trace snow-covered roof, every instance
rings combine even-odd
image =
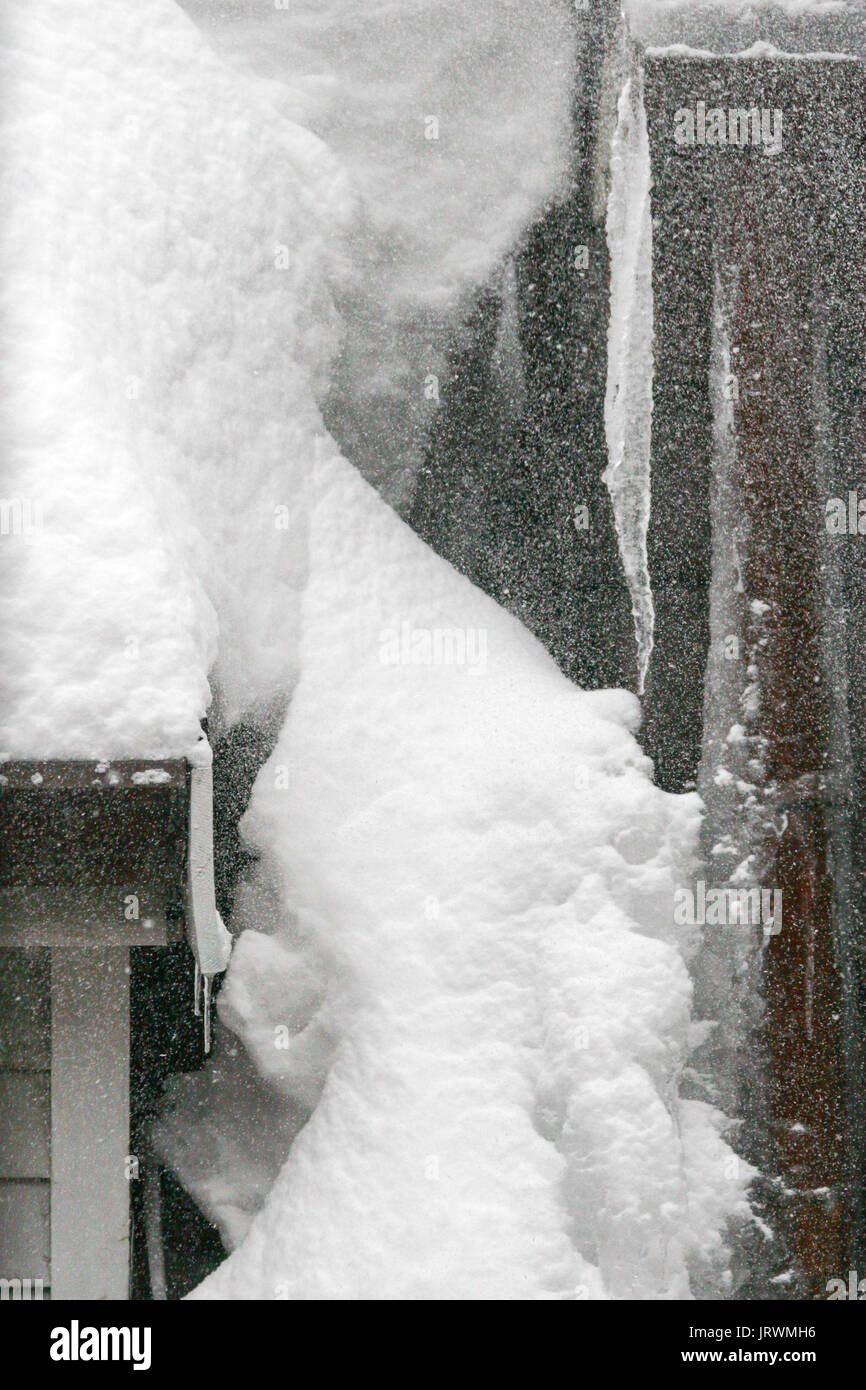
[[[336,316],[325,284],[335,238],[353,203],[344,177],[319,140],[277,112],[262,83],[230,72],[178,7],[159,0],[118,0],[95,11],[89,0],[13,0],[5,7],[2,142],[5,196],[0,254],[4,287],[0,603],[0,758],[184,757],[196,745],[213,675],[226,718],[272,699],[293,680],[305,517],[305,479],[325,438],[314,391],[338,343]]]
[[[655,48],[694,50],[704,55],[735,54],[746,56],[796,55],[817,57],[842,54],[866,56],[866,6],[859,0],[849,4],[844,0],[656,0],[624,0],[631,33],[642,44]]]

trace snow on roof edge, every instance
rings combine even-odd
[[[787,61],[804,61],[813,60],[855,62],[863,61],[863,55],[831,51],[793,52],[779,49],[763,41],[756,41],[749,49],[725,50],[697,48],[685,43],[674,43],[663,45],[647,45],[642,50],[647,57],[674,57],[708,59],[719,58],[732,58],[743,60],[769,59]]]
[[[753,4],[742,0],[644,0],[625,0],[624,8],[632,38],[647,48],[678,48],[698,50],[701,56],[752,56],[818,58],[866,56],[866,4],[834,0],[757,0]],[[766,48],[767,53],[750,55],[756,44]]]

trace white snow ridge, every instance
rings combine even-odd
[[[622,692],[584,693],[574,688],[521,626],[434,556],[339,459],[320,466],[310,537],[311,570],[303,602],[300,680],[279,745],[258,780],[245,828],[261,862],[237,915],[245,925],[219,1008],[274,1093],[272,1131],[248,1136],[248,1172],[255,1188],[262,1151],[279,1147],[279,1128],[309,1115],[266,1202],[228,1262],[203,1284],[198,1296],[238,1298],[688,1298],[688,1264],[723,1263],[724,1216],[746,1209],[712,1110],[676,1099],[677,1077],[688,1051],[690,986],[679,946],[670,936],[670,902],[700,815],[697,799],[657,791],[631,733],[638,702]],[[242,1236],[237,1187],[227,1192],[218,1156],[224,1149],[243,1183],[237,1136],[250,1096],[231,1057],[217,1057],[213,1075],[193,1084],[168,1125],[168,1151],[189,1150],[190,1187],[231,1239]],[[407,615],[416,631],[472,626],[487,633],[487,667],[382,664],[379,637]]]
[[[640,706],[628,693],[579,691],[525,629],[424,545],[337,451],[318,414],[342,337],[335,302],[359,205],[350,174],[320,139],[287,117],[271,83],[232,71],[172,0],[12,0],[6,24],[17,71],[3,133],[14,214],[2,219],[7,284],[4,494],[38,500],[42,527],[2,548],[3,752],[17,757],[182,757],[194,744],[211,689],[223,725],[289,703],[276,750],[258,777],[243,829],[259,858],[235,905],[235,953],[219,999],[220,1035],[208,1069],[176,1081],[156,1141],[233,1251],[192,1297],[222,1299],[689,1299],[698,1288],[726,1289],[728,1222],[747,1217],[747,1166],[732,1158],[718,1113],[677,1093],[693,1035],[687,939],[671,922],[675,886],[688,881],[700,814],[699,799],[660,792],[634,737]]]

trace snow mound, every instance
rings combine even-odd
[[[408,503],[435,407],[424,381],[433,374],[444,391],[458,299],[485,282],[539,212],[568,189],[574,149],[571,123],[578,17],[564,0],[301,0],[279,5],[251,0],[180,0],[215,48],[239,69],[268,79],[281,111],[322,137],[347,169],[364,211],[350,234],[352,271],[341,291],[347,335],[329,398],[328,424],[353,462],[395,505]]]
[[[217,49],[238,68],[270,80],[282,110],[324,139],[348,170],[363,200],[373,235],[389,252],[377,267],[376,291],[386,298],[451,308],[458,293],[482,283],[534,215],[555,192],[566,189],[572,136],[570,102],[574,80],[574,22],[568,6],[556,0],[419,0],[396,4],[375,0],[291,0],[284,7],[241,0],[179,0]]]
[[[673,888],[686,880],[700,805],[660,793],[634,739],[638,702],[621,693],[584,694],[569,684],[533,638],[420,543],[337,453],[318,415],[341,334],[332,294],[345,270],[336,247],[354,215],[353,193],[328,149],[285,116],[286,86],[231,74],[170,0],[13,0],[7,5],[2,148],[8,198],[2,226],[4,503],[0,585],[3,752],[25,757],[155,757],[190,752],[213,678],[222,721],[293,700],[275,753],[260,775],[246,822],[259,865],[238,901],[235,926],[244,928],[221,1000],[221,1050],[210,1071],[178,1083],[159,1137],[164,1152],[237,1248],[198,1296],[242,1298],[688,1298],[690,1273],[724,1281],[724,1223],[747,1209],[713,1110],[677,1100],[677,1083],[691,1040],[688,945],[671,927]],[[457,284],[439,253],[430,287]],[[494,26],[487,47],[511,61]]]
[[[213,1298],[573,1299],[690,1297],[689,1268],[724,1270],[724,1220],[747,1209],[714,1111],[677,1101],[677,1079],[689,1049],[690,984],[671,920],[672,890],[686,872],[700,814],[698,799],[661,793],[633,736],[638,703],[624,692],[583,693],[571,685],[523,628],[422,545],[342,460],[319,462],[309,544],[310,574],[302,602],[301,675],[280,740],[256,785],[244,829],[260,860],[236,912],[242,933],[220,1002],[221,1019],[241,1039],[256,1071],[244,1090],[236,1045],[224,1035],[212,1072],[178,1087],[159,1139],[193,1192],[238,1248],[195,1295]],[[273,1104],[248,1137],[247,1178],[237,1144],[251,1086],[270,1089]],[[263,1171],[295,1134],[286,1162],[260,1211]]]
[[[216,59],[194,26],[170,0],[9,0],[4,10],[2,157],[5,193],[0,266],[3,282],[2,535],[0,539],[0,755],[24,757],[154,757],[186,754],[196,742],[212,666],[225,718],[283,696],[295,672],[298,588],[304,577],[303,492],[321,425],[317,404],[339,336],[327,284],[335,264],[334,239],[353,207],[339,167],[318,139],[276,112],[265,84],[239,78]]]

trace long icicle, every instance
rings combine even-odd
[[[611,496],[621,556],[631,598],[637,645],[639,692],[643,693],[653,643],[654,609],[647,560],[647,534],[650,512],[650,448],[653,366],[652,235],[650,204],[651,171],[647,125],[643,102],[643,74],[639,71],[627,81],[620,96],[611,154],[611,181],[607,215],[607,233],[611,270],[607,389],[605,403],[605,425],[609,462],[603,476]]]

